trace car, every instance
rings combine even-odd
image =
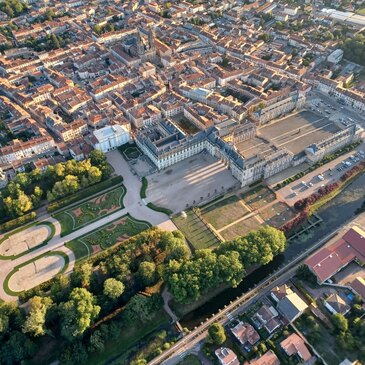
[[[311,181],[308,185],[311,187],[313,187],[313,183]]]
[[[317,174],[318,179],[322,181],[324,180],[324,179],[323,175],[319,174],[318,176]]]

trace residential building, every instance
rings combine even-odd
[[[328,298],[324,300],[324,304],[327,309],[333,314],[340,314],[345,315],[349,312],[351,308],[345,301],[341,296],[336,293],[335,294],[331,294]]]
[[[288,322],[292,322],[298,318],[308,307],[308,305],[300,298],[298,294],[293,292],[287,295],[282,299],[279,302],[277,306],[278,311],[285,317]]]
[[[305,362],[312,358],[312,356],[306,345],[304,341],[298,334],[294,333],[293,333],[281,342],[280,345],[281,347],[289,357],[295,356],[296,355],[304,362]]]
[[[216,355],[221,365],[240,365],[239,361],[236,354],[230,349],[225,347],[220,347],[222,348],[218,348],[215,352],[215,356]]]
[[[258,333],[253,327],[253,326],[246,322],[245,323],[241,322],[239,322],[236,326],[231,329],[232,333],[235,337],[240,343],[247,352],[251,351],[252,347],[256,345],[260,339],[260,337]]]

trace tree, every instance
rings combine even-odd
[[[90,285],[91,276],[93,272],[93,268],[91,264],[87,262],[75,268],[71,275],[71,279],[73,283],[74,286],[80,286],[86,288],[88,288]]]
[[[23,326],[23,333],[29,333],[36,337],[42,335],[46,334],[45,322],[46,324],[46,314],[48,309],[52,304],[52,300],[48,297],[43,297],[35,296],[29,300],[29,313],[25,322]]]
[[[222,325],[216,322],[211,325],[208,330],[208,336],[207,341],[219,346],[223,344],[226,340],[226,336],[225,331]]]
[[[120,297],[123,293],[125,288],[123,283],[113,278],[109,278],[105,280],[104,285],[103,294],[111,299],[116,299]]]
[[[89,342],[89,347],[88,347],[90,352],[102,352],[104,349],[105,348],[103,336],[100,330],[95,330],[90,337]]]
[[[74,343],[68,344],[64,350],[61,354],[60,359],[60,363],[63,365],[82,365],[87,363],[88,355],[86,350],[85,347],[81,341],[75,341]]]
[[[90,153],[89,158],[92,165],[98,167],[102,166],[106,164],[106,157],[104,153],[102,151],[95,149]]]
[[[342,314],[338,313],[337,313],[331,316],[331,318],[332,322],[336,329],[343,332],[347,332],[348,330],[348,321]]]
[[[71,293],[68,301],[60,304],[61,324],[61,334],[70,341],[82,335],[92,322],[98,315],[100,311],[100,307],[95,304],[95,298],[89,291],[84,288],[74,288]]]
[[[127,304],[123,313],[123,317],[127,324],[136,323],[139,321],[146,322],[151,319],[155,311],[161,307],[161,299],[159,295],[155,295],[150,297],[147,297],[143,295],[138,294],[133,296]]]
[[[59,41],[58,37],[53,33],[52,33],[51,37],[51,41],[54,49],[59,49],[61,47]]]
[[[148,286],[152,285],[157,281],[156,265],[152,262],[143,261],[140,265],[137,273],[137,277],[139,282],[141,286]]]

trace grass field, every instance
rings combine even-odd
[[[257,210],[274,201],[276,198],[275,194],[272,192],[266,187],[262,186],[259,186],[241,195],[242,198],[247,205],[249,205],[252,210]]]
[[[249,212],[240,201],[240,200],[237,196],[233,195],[217,202],[206,206],[201,208],[201,212],[205,220],[211,224],[217,230],[222,228],[240,218],[241,218]]]
[[[287,204],[281,202],[277,202],[271,206],[267,209],[260,211],[260,215],[265,222],[265,224],[273,226],[277,228],[281,227],[284,224],[295,216],[294,212],[287,205]]]
[[[221,231],[220,232],[221,236],[226,240],[231,240],[239,236],[243,236],[247,234],[252,230],[257,230],[260,226],[260,222],[253,216],[251,217],[243,220],[239,222],[234,225],[227,228]]]
[[[87,234],[72,241],[66,243],[66,246],[74,252],[76,259],[79,259],[92,254],[111,247],[117,243],[122,242],[135,235],[151,227],[150,223],[143,221],[139,221],[128,214]]]
[[[53,217],[59,221],[61,225],[61,236],[66,235],[90,223],[119,210],[124,208],[123,202],[123,198],[126,193],[126,190],[124,186],[119,186],[119,187],[90,199],[83,203],[53,215]]]
[[[216,247],[220,242],[218,238],[210,231],[196,214],[192,210],[186,211],[187,217],[183,218],[181,215],[173,217],[172,220],[175,224],[183,233],[188,240],[195,249],[212,248]]]

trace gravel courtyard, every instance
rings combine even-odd
[[[220,162],[213,157],[206,153],[200,153],[152,175],[148,176],[147,200],[159,206],[167,208],[176,213],[186,209],[186,204],[195,205],[201,201],[202,196],[204,201],[222,192],[239,184],[228,169]]]

